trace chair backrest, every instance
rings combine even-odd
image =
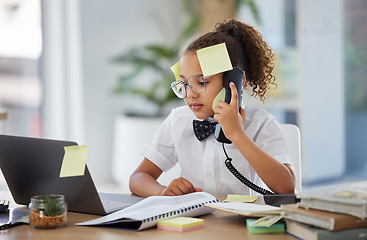
[[[302,191],[302,180],[301,159],[301,144],[300,133],[299,129],[296,125],[290,124],[281,124],[281,129],[284,136],[286,140],[288,145],[288,149],[291,156],[296,177],[296,192],[298,192]]]

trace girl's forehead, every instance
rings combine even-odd
[[[196,53],[194,52],[187,52],[189,53],[185,53],[181,58],[180,63],[180,75],[186,77],[194,75],[201,75],[202,73],[201,67]]]
[[[182,63],[193,62],[194,62],[200,65],[197,54],[195,53],[197,52],[190,52],[186,53],[181,57],[180,62],[182,66]]]

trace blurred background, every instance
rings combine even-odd
[[[179,51],[186,41],[196,35],[210,30],[216,22],[233,17],[255,26],[277,54],[276,73],[278,88],[270,90],[264,104],[250,96],[250,90],[245,91],[244,101],[246,105],[260,106],[274,114],[281,123],[294,123],[300,128],[302,145],[302,177],[304,189],[322,184],[367,179],[367,158],[365,153],[367,138],[367,2],[363,0],[272,0],[69,0],[0,0],[0,134],[72,140],[89,146],[87,164],[99,190],[107,192],[128,192],[128,178],[142,159],[140,151],[152,138],[171,108],[185,103],[181,100],[176,99],[169,88],[169,83],[175,79],[169,68],[179,60]],[[159,180],[165,183],[178,174],[179,169],[175,168]]]

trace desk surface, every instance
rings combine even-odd
[[[105,239],[112,240],[117,239],[121,240],[126,239],[187,239],[193,240],[198,239],[225,239],[229,237],[232,239],[265,239],[269,240],[276,239],[294,239],[290,235],[284,234],[258,234],[252,235],[248,233],[245,223],[245,217],[219,211],[213,213],[199,218],[205,219],[205,227],[202,229],[182,233],[165,231],[154,228],[143,230],[138,232],[98,227],[74,226],[74,223],[90,220],[100,216],[68,212],[68,223],[65,228],[48,230],[38,229],[34,229],[27,225],[21,225],[8,229],[0,231],[1,240],[28,239],[46,240],[53,239]],[[11,194],[7,191],[0,191],[0,199],[12,199]],[[10,207],[18,206],[12,201]]]

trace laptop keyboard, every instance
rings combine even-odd
[[[102,203],[106,212],[109,213],[111,213],[122,209],[132,205],[133,204],[122,202],[113,201],[103,200]]]

